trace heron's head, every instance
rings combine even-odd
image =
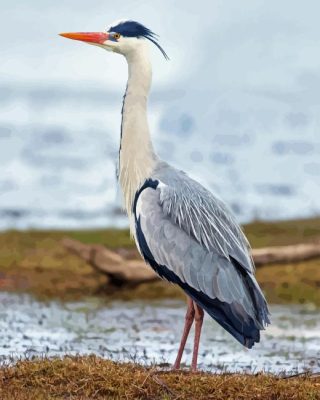
[[[149,41],[158,47],[158,48],[167,60],[168,56],[158,42],[156,34],[143,25],[135,21],[129,20],[121,20],[110,25],[105,32],[89,32],[67,33],[61,33],[60,35],[67,38],[82,41],[94,45],[99,46],[109,51],[112,51],[127,56],[131,53],[136,51],[143,46],[144,46],[146,41]]]

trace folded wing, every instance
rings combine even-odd
[[[253,274],[253,265],[248,252],[247,243],[241,231],[222,208],[211,213],[212,207],[209,199],[205,198],[197,189],[197,210],[195,210],[196,200],[191,189],[192,183],[188,183],[189,191],[183,190],[183,198],[179,198],[179,194],[166,181],[166,176],[162,172],[161,179],[159,175],[153,180],[147,181],[137,194],[134,206],[134,211],[136,226],[136,238],[141,254],[160,276],[178,285],[243,345],[250,347],[260,339],[260,331],[269,322],[266,302]],[[226,240],[222,239],[228,229],[229,235]]]

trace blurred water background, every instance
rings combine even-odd
[[[121,104],[127,76],[126,63],[120,56],[107,53],[98,48],[60,38],[57,34],[64,31],[94,31],[103,29],[114,20],[123,17],[138,20],[160,34],[160,41],[172,60],[166,62],[155,47],[152,53],[154,68],[154,81],[149,107],[151,131],[158,153],[172,164],[185,170],[225,200],[242,222],[254,219],[278,219],[317,215],[320,211],[320,26],[318,22],[320,3],[313,1],[306,3],[284,1],[227,2],[206,0],[196,5],[190,0],[172,3],[168,0],[106,2],[102,0],[55,2],[44,0],[1,2],[0,27],[0,167],[0,229],[37,227],[41,228],[123,226],[127,223],[120,209],[121,199],[115,176],[121,116]]]

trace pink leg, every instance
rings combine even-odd
[[[192,326],[195,314],[194,305],[193,301],[188,297],[188,306],[187,311],[185,317],[185,322],[183,334],[181,340],[177,357],[174,364],[172,368],[175,369],[179,369],[180,367],[181,360],[185,346],[191,327]]]
[[[194,344],[192,362],[191,369],[192,371],[196,371],[197,367],[197,362],[199,346],[202,324],[203,324],[204,312],[200,306],[199,306],[194,302],[193,302],[195,313],[195,331]]]

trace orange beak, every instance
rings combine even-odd
[[[109,35],[108,33],[98,32],[80,32],[76,33],[60,33],[59,35],[70,39],[77,40],[89,43],[102,44],[107,40],[109,39]]]

